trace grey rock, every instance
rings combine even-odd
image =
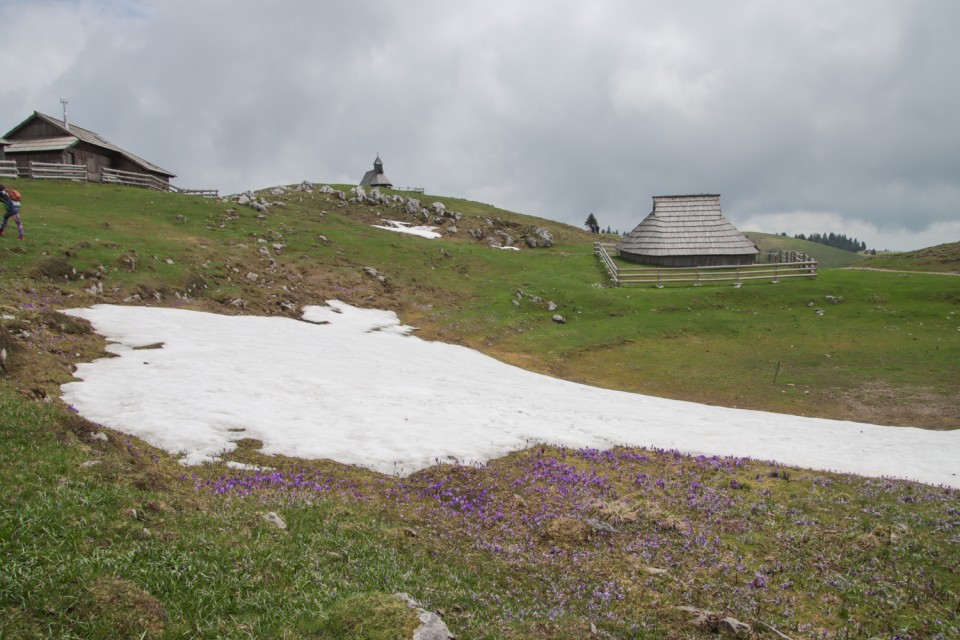
[[[751,632],[751,629],[749,625],[731,617],[723,617],[720,623],[721,630],[734,636],[749,636]]]
[[[584,521],[596,532],[617,533],[617,529],[608,523],[598,519],[592,518],[588,518]]]
[[[566,322],[564,317],[561,315],[557,314],[552,316],[552,320],[556,323],[560,324],[564,324]]]
[[[552,247],[554,243],[554,239],[551,233],[546,228],[536,228],[533,233],[537,240],[537,246],[545,248],[548,247]]]
[[[421,204],[419,200],[412,197],[408,197],[405,204],[405,212],[411,215],[416,215],[420,213],[421,208]]]
[[[398,598],[404,602],[412,609],[416,612],[420,620],[421,624],[414,632],[411,640],[452,640],[454,636],[438,614],[423,609],[417,601],[407,594],[402,592],[393,594]]]
[[[283,520],[277,513],[273,512],[269,512],[263,515],[263,519],[267,522],[274,525],[281,530],[287,530],[287,525]]]

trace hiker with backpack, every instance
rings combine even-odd
[[[7,188],[0,183],[0,201],[2,201],[5,207],[5,211],[2,222],[0,225],[0,236],[3,236],[8,220],[13,217],[17,223],[18,237],[20,240],[24,240],[24,230],[21,218],[19,213],[21,208],[21,194],[15,189]]]

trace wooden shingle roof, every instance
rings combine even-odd
[[[697,195],[654,196],[653,211],[617,244],[618,252],[642,256],[753,255],[760,253],[754,243],[732,225],[721,213],[719,194],[701,194]]]
[[[383,171],[383,163],[378,154],[374,162],[374,169],[366,172],[360,182],[360,186],[381,187],[392,187],[392,184]]]

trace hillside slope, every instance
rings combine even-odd
[[[408,640],[421,620],[394,592],[408,592],[463,640],[622,638],[714,638],[733,627],[759,640],[877,637],[943,638],[960,636],[957,518],[960,493],[946,487],[789,468],[781,463],[649,449],[569,449],[538,444],[479,466],[443,462],[403,479],[333,462],[264,455],[261,441],[239,437],[228,462],[186,468],[166,452],[85,419],[57,399],[77,363],[109,355],[89,324],[58,310],[107,303],[298,317],[302,306],[334,298],[363,307],[394,309],[424,337],[465,344],[526,368],[600,385],[716,403],[943,428],[957,427],[960,300],[952,277],[823,269],[818,279],[763,285],[611,289],[590,250],[594,237],[573,228],[476,204],[425,196],[422,204],[444,201],[451,214],[404,214],[405,206],[341,201],[335,194],[279,189],[259,193],[273,205],[260,212],[246,205],[99,185],[21,181],[28,240],[0,242],[0,567],[0,638],[280,639],[357,638]],[[443,227],[443,238],[431,240],[374,228],[392,219]],[[543,238],[548,230],[557,244],[532,250],[522,237]],[[520,251],[493,249],[505,233],[518,241]]]
[[[432,196],[422,197],[430,216],[405,213],[406,200],[391,204],[343,201],[335,194],[282,188],[260,192],[273,205],[261,211],[236,203],[102,185],[22,181],[28,240],[0,242],[0,290],[11,311],[48,310],[99,303],[172,305],[228,313],[280,314],[297,317],[302,306],[336,298],[357,306],[394,309],[425,338],[464,344],[525,368],[599,386],[722,405],[893,424],[946,428],[960,427],[957,315],[955,290],[936,278],[822,269],[817,280],[796,279],[780,285],[652,289],[612,289],[592,253],[593,236],[575,228],[474,203]],[[434,241],[373,227],[391,220],[434,225],[444,236]],[[55,397],[69,359],[63,355],[51,373],[38,373],[23,385]],[[552,233],[553,247],[530,248],[523,238],[539,243],[538,228]],[[490,248],[507,240],[521,249],[516,251]],[[556,313],[565,317],[562,325],[551,320]]]
[[[817,260],[821,268],[835,268],[847,266],[863,259],[861,255],[814,242],[772,234],[768,234],[756,232],[747,232],[746,235],[763,251],[781,250],[786,251],[793,251],[805,253]]]
[[[904,271],[927,271],[931,272],[960,274],[960,242],[953,242],[934,246],[914,251],[874,256],[869,257],[862,262],[855,265],[862,268],[882,269]]]

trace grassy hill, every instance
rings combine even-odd
[[[747,232],[746,235],[763,251],[779,250],[800,252],[808,254],[818,261],[820,268],[837,268],[847,266],[863,259],[862,255],[814,242],[772,234],[768,234],[756,232]]]
[[[869,257],[856,266],[866,268],[905,271],[919,271],[960,274],[960,242],[952,242],[909,252],[886,254]]]
[[[214,311],[297,316],[301,306],[336,298],[359,306],[393,309],[423,337],[464,344],[525,368],[590,384],[723,405],[939,429],[960,427],[960,294],[952,279],[922,274],[822,268],[818,279],[734,287],[610,288],[590,249],[594,236],[572,227],[449,197],[422,196],[424,207],[441,201],[451,215],[439,218],[445,237],[432,241],[373,228],[385,220],[425,223],[398,205],[343,202],[334,195],[285,189],[259,193],[274,204],[262,213],[243,205],[121,187],[21,180],[28,240],[0,239],[0,347],[8,353],[0,384],[0,610],[1,637],[150,638],[393,638],[416,623],[388,594],[404,590],[442,614],[459,638],[716,637],[713,619],[694,627],[681,604],[721,612],[752,624],[755,637],[864,637],[949,637],[958,633],[959,492],[894,480],[869,480],[745,460],[694,458],[655,450],[575,451],[538,446],[475,469],[445,464],[401,480],[323,461],[309,462],[262,456],[255,442],[245,442],[233,459],[274,471],[235,471],[218,464],[184,469],[165,453],[81,419],[57,401],[59,385],[71,380],[72,365],[104,354],[102,339],[58,310],[97,303],[152,304]],[[554,235],[554,247],[532,249],[522,242],[542,227]],[[492,249],[506,234],[518,241],[522,251]],[[284,532],[263,519],[277,512],[289,526]]]

